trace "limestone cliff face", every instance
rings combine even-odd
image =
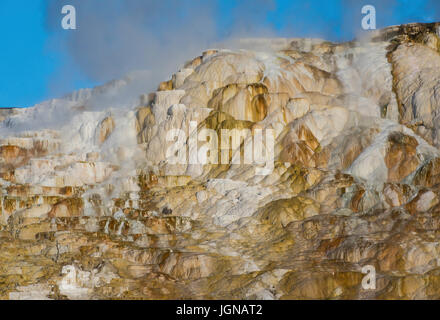
[[[48,101],[32,108],[0,114],[0,298],[13,299],[49,298],[58,299],[168,299],[188,298],[229,299],[303,299],[440,298],[440,24],[410,24],[377,31],[365,39],[341,44],[314,39],[244,40],[245,47],[256,50],[209,50],[187,63],[167,81],[158,84],[158,92],[137,92],[140,99],[122,103],[120,97],[133,90],[146,74],[136,73],[98,88],[79,91],[66,98]],[[241,142],[226,155],[227,162],[205,164],[189,163],[171,164],[167,134],[173,129],[180,129],[185,135],[182,148],[189,149],[194,122],[198,130],[211,129],[218,133],[223,129],[245,132],[244,140],[251,139],[258,131],[272,129],[274,169],[261,176],[257,171],[261,165],[233,161],[248,151]],[[362,268],[367,265],[375,266],[377,276],[376,290],[364,290]]]

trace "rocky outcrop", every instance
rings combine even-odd
[[[2,122],[10,116],[14,114],[16,109],[10,108],[0,108],[0,122]]]
[[[246,39],[239,42],[245,50],[209,50],[188,62],[167,80],[158,84],[156,93],[141,92],[139,83],[145,75],[137,73],[94,89],[82,91],[23,110],[0,112],[0,297],[4,299],[370,299],[440,299],[440,159],[437,85],[440,63],[438,24],[412,24],[392,27],[371,33],[368,39],[346,43],[333,43],[317,39]],[[376,271],[376,288],[363,288],[363,266],[373,266]],[[128,93],[137,89],[139,98],[115,105]]]

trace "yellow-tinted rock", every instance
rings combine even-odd
[[[115,123],[112,117],[110,116],[102,120],[100,124],[99,125],[99,143],[101,144],[106,141],[109,136],[113,131],[115,127]]]
[[[418,144],[417,140],[413,137],[396,132],[393,132],[388,138],[389,148],[385,157],[385,162],[388,169],[388,180],[391,182],[398,182],[407,176],[417,168],[420,161],[416,154],[416,148]]]

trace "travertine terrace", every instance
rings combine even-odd
[[[98,88],[82,90],[62,99],[47,101],[31,108],[0,112],[0,297],[4,299],[268,299],[401,299],[440,298],[440,24],[410,24],[377,31],[362,39],[346,43],[333,43],[316,39],[243,40],[244,50],[209,50],[185,64],[153,93],[139,91],[136,101],[117,106],[115,101],[143,75],[136,73]],[[273,129],[275,142],[274,171],[266,176],[255,175],[255,165],[170,165],[167,161],[166,131],[176,128],[188,131],[190,121],[197,121],[199,128],[222,129]],[[361,285],[365,264],[376,267],[377,281],[376,290],[364,290]]]

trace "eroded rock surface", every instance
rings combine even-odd
[[[188,62],[168,80],[158,84],[158,92],[138,92],[139,99],[118,107],[113,104],[145,75],[134,74],[96,89],[79,91],[65,98],[48,101],[31,108],[0,112],[0,297],[4,299],[322,299],[440,299],[440,161],[439,122],[440,49],[439,24],[412,24],[388,28],[372,33],[368,39],[338,44],[315,39],[247,40],[242,42],[255,50],[209,50]],[[261,176],[256,170],[263,164],[235,163],[236,159],[248,151],[241,142],[225,154],[226,163],[171,163],[167,135],[172,129],[180,129],[185,135],[182,149],[190,149],[194,126],[198,130],[211,129],[220,134],[222,128],[244,133],[244,142],[258,134],[259,130],[273,130],[273,170]],[[362,288],[362,268],[367,265],[376,267],[376,290]],[[203,142],[212,145],[214,141],[206,138]]]

